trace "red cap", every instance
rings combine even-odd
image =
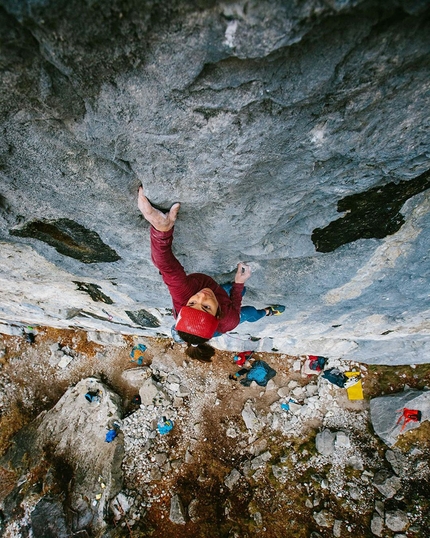
[[[218,324],[218,319],[210,313],[186,306],[183,306],[179,312],[176,324],[176,330],[206,339],[210,339],[216,331]]]

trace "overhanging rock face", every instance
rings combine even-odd
[[[283,316],[241,326],[236,333],[220,337],[214,344],[231,349],[249,349],[251,335],[255,349],[340,356],[376,363],[417,363],[429,360],[429,274],[428,245],[430,221],[429,167],[430,14],[426,1],[259,2],[107,1],[102,3],[67,0],[35,2],[0,0],[1,51],[0,226],[1,253],[0,318],[5,323],[49,324],[145,334],[168,334],[173,321],[169,295],[150,260],[148,227],[136,208],[136,189],[142,180],[150,200],[164,208],[179,200],[182,205],[175,233],[175,251],[188,272],[207,272],[221,282],[229,281],[239,260],[249,261],[254,269],[243,303],[261,307],[274,302],[288,305]]]

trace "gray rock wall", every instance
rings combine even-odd
[[[430,222],[429,127],[430,22],[428,2],[423,0],[299,2],[173,2],[109,0],[105,2],[0,0],[1,49],[0,226],[1,255],[0,318],[4,322],[74,326],[145,334],[170,333],[169,296],[149,258],[148,226],[136,208],[136,189],[142,180],[151,200],[165,208],[175,201],[183,202],[175,234],[175,251],[187,270],[207,272],[221,281],[229,280],[238,260],[251,262],[253,273],[244,302],[261,307],[274,301],[288,305],[284,316],[239,327],[236,334],[217,338],[216,346],[232,349],[249,349],[249,335],[261,339],[253,347],[293,354],[312,353],[346,357],[373,363],[426,363],[429,349],[428,239]]]

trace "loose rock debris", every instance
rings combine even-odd
[[[18,393],[24,410],[35,406],[42,411],[41,394],[46,393],[46,409],[71,386],[88,376],[94,376],[122,396],[123,412],[116,435],[107,445],[123,449],[121,470],[123,481],[120,493],[112,489],[106,477],[87,476],[90,504],[116,536],[238,536],[311,536],[373,536],[390,537],[401,531],[406,536],[425,536],[429,525],[429,442],[416,436],[426,425],[401,434],[405,446],[388,446],[372,433],[368,401],[349,401],[345,390],[323,378],[320,372],[304,373],[303,366],[308,359],[276,354],[255,353],[249,361],[264,359],[277,373],[264,387],[255,384],[246,387],[229,378],[237,369],[233,353],[218,352],[213,364],[205,365],[187,360],[182,347],[165,340],[135,339],[118,335],[112,344],[102,346],[103,336],[54,332],[46,329],[37,332],[37,340],[32,344],[16,337],[3,337],[1,401],[2,421],[12,412],[14,398]],[[359,372],[365,390],[371,379],[367,365],[345,363],[340,359],[328,359],[323,367]],[[13,535],[26,523],[7,514],[3,526]],[[145,346],[141,365],[130,362],[130,351],[138,346]],[[1,510],[14,486],[8,474],[9,489],[0,493]],[[106,419],[99,427],[102,444],[112,424]],[[65,367],[60,366],[61,354],[73,358]],[[170,421],[171,428],[161,434],[159,425]],[[75,522],[71,532],[90,529]],[[2,459],[2,473],[11,472]],[[54,397],[48,384],[58,388]],[[100,512],[98,505],[103,501],[106,508]],[[39,518],[44,505],[38,503]]]

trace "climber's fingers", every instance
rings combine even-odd
[[[174,226],[180,207],[180,203],[175,203],[167,214],[153,207],[147,198],[144,194],[143,187],[140,187],[138,193],[138,207],[146,220],[156,229],[160,231],[169,231]]]

